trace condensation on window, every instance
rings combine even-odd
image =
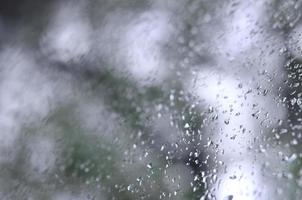
[[[231,200],[302,199],[302,194],[302,21],[302,0],[225,0],[185,0],[181,1],[165,0],[2,0],[0,4],[0,199],[7,200],[149,200],[162,199],[185,200]]]

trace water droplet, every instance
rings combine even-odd
[[[233,195],[229,195],[225,197],[224,196],[223,200],[233,200]]]
[[[184,127],[185,129],[186,127],[186,129],[190,127],[190,126],[187,122]]]
[[[148,163],[150,164],[147,164],[147,168],[150,169],[152,168],[152,163]]]

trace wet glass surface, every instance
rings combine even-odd
[[[260,1],[174,0],[24,0],[0,0],[0,199],[7,200],[121,200],[151,199],[200,200],[231,200],[302,199],[302,30],[301,13],[302,0],[266,0]]]

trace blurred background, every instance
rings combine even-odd
[[[302,199],[302,51],[302,0],[181,0],[0,0],[0,200],[134,200],[139,199],[212,200],[233,200]]]

